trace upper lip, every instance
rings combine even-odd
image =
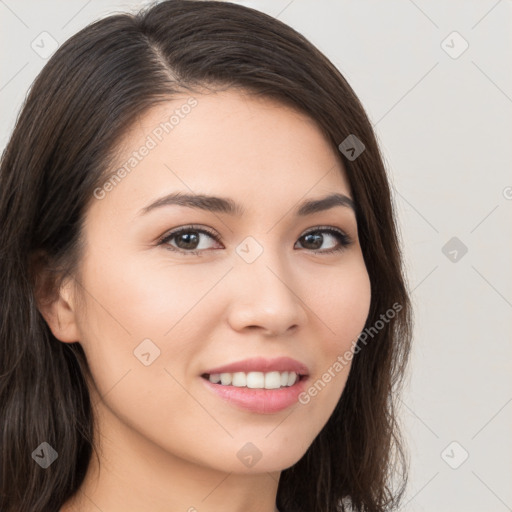
[[[205,373],[210,375],[213,374],[243,372],[262,372],[264,373],[273,371],[286,372],[284,371],[294,372],[300,375],[308,375],[309,371],[306,365],[294,359],[287,357],[281,357],[270,359],[262,357],[257,357],[235,362],[226,365],[213,368],[206,371]]]

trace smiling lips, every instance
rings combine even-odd
[[[290,406],[297,401],[299,394],[304,390],[304,383],[309,374],[308,368],[303,364],[286,356],[274,359],[254,358],[211,369],[201,375],[206,386],[228,403],[253,412],[265,414],[278,412]]]
[[[203,377],[215,384],[220,384],[225,386],[246,387],[256,389],[277,389],[281,387],[286,387],[293,386],[295,382],[304,376],[308,375],[308,368],[303,364],[295,360],[288,357],[283,357],[271,359],[267,359],[260,357],[245,360],[214,368],[203,374]]]

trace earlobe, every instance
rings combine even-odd
[[[39,255],[32,260],[34,275],[34,293],[38,309],[55,337],[62,342],[75,342],[79,340],[79,334],[76,322],[76,316],[74,304],[73,287],[73,277],[65,278],[59,290],[55,290],[54,281],[55,275],[51,277],[51,273],[43,263],[48,263],[44,256]]]
[[[75,342],[79,340],[79,336],[76,321],[76,315],[72,300],[71,287],[71,282],[60,289],[57,297],[44,305],[38,307],[53,334],[57,339],[63,342]]]

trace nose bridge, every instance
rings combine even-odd
[[[232,313],[230,320],[234,328],[240,329],[246,326],[258,326],[273,333],[284,332],[291,327],[302,323],[305,318],[304,305],[294,290],[293,278],[282,251],[282,247],[278,242],[270,246],[271,236],[258,240],[250,235],[236,247],[237,257],[232,277],[236,291],[233,295]]]

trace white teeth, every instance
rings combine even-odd
[[[234,372],[233,375],[231,385],[237,387],[246,387],[247,381],[247,377],[245,373],[241,372]]]
[[[276,389],[280,387],[281,385],[281,377],[280,372],[274,371],[275,372],[270,372],[265,374],[265,386],[263,386],[267,389]]]
[[[237,387],[246,387],[256,389],[277,389],[281,387],[288,387],[294,385],[298,378],[296,372],[283,372],[273,371],[268,373],[258,372],[241,372],[214,374],[208,376],[209,381],[216,384],[229,385]]]
[[[220,374],[221,384],[224,385],[230,385],[232,381],[232,374],[230,373],[222,373]]]
[[[260,372],[250,372],[247,374],[246,385],[249,388],[263,388],[265,383],[265,378],[264,373]]]

